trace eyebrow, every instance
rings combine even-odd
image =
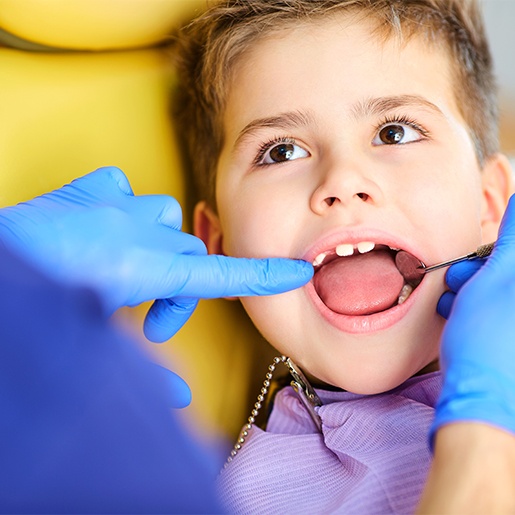
[[[383,115],[391,111],[401,107],[420,107],[427,108],[439,115],[443,115],[443,113],[439,107],[421,96],[417,95],[397,95],[399,96],[380,97],[367,99],[363,102],[359,102],[351,108],[351,113],[357,118],[359,118],[371,115]]]
[[[366,117],[371,115],[380,116],[401,107],[421,107],[426,108],[439,115],[443,116],[443,113],[438,106],[419,95],[399,95],[395,96],[371,98],[359,102],[352,106],[351,111],[352,116],[357,119]],[[316,124],[316,120],[313,112],[294,111],[279,114],[276,116],[260,118],[252,121],[245,126],[239,134],[234,144],[233,149],[237,149],[242,142],[246,137],[266,128],[273,128],[285,130],[289,130],[301,127],[305,127],[312,124]]]
[[[257,119],[247,124],[239,134],[234,144],[234,148],[237,148],[246,137],[260,130],[273,127],[274,128],[285,130],[293,129],[302,126],[307,126],[315,123],[315,117],[310,112],[294,111],[282,113],[276,116]]]

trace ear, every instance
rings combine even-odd
[[[211,254],[223,254],[222,245],[223,236],[219,217],[206,201],[200,201],[195,207],[193,217],[193,229],[194,235],[201,239],[205,244],[210,255]]]
[[[193,229],[194,235],[201,239],[205,244],[209,254],[214,254],[223,255],[223,235],[219,217],[206,201],[201,201],[195,206],[193,216]],[[237,300],[237,298],[229,297],[225,297],[226,300]]]
[[[481,216],[482,238],[483,243],[491,242],[496,240],[500,223],[509,199],[514,191],[513,172],[509,161],[506,156],[500,154],[496,154],[489,159],[482,170],[482,207]]]

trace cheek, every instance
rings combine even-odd
[[[413,221],[435,238],[436,242],[446,243],[451,246],[465,246],[465,250],[472,244],[480,242],[481,208],[482,189],[480,178],[480,172],[475,161],[463,162],[446,161],[442,159],[425,165],[423,173],[418,175],[419,181],[411,184],[411,195],[405,196],[406,201],[410,203]]]
[[[305,349],[310,346],[304,342],[304,337],[309,341],[317,337],[313,334],[309,334],[304,325],[311,315],[300,291],[295,291],[278,295],[259,297],[247,297],[239,299],[245,310],[264,338],[280,353],[285,354],[296,360],[305,353]],[[307,323],[308,327],[312,328],[313,324]]]
[[[288,256],[290,252],[290,243],[293,239],[293,227],[289,226],[297,217],[293,216],[294,208],[282,194],[277,191],[249,188],[241,188],[236,196],[228,194],[220,197],[219,202],[220,209],[219,213],[223,231],[223,246],[225,254],[243,257],[265,257]]]
[[[226,199],[222,205],[225,207],[220,212],[220,218],[222,225],[224,237],[224,250],[226,254],[237,256],[257,257],[258,250],[267,244],[268,236],[267,228],[269,224],[269,211],[259,208],[260,204],[255,197],[238,194],[231,199]]]

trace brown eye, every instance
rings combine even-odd
[[[283,143],[272,148],[269,153],[270,159],[276,162],[283,162],[291,159],[294,153],[295,148],[293,144],[289,143]]]
[[[405,132],[403,125],[388,125],[382,129],[379,133],[379,137],[381,141],[385,144],[395,144],[400,143],[403,139]]]
[[[305,158],[310,156],[310,153],[293,141],[288,140],[284,141],[278,141],[267,144],[262,150],[255,163],[264,165],[269,164],[278,164]]]
[[[422,127],[416,123],[408,120],[404,121],[396,120],[384,124],[378,128],[372,143],[374,146],[389,145],[403,145],[423,140],[429,138],[429,133]]]

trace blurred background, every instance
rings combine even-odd
[[[510,155],[513,165],[515,158],[515,30],[514,26],[515,20],[515,0],[482,0],[487,31],[490,41],[500,88],[501,124],[501,129],[500,133],[502,150]]]

